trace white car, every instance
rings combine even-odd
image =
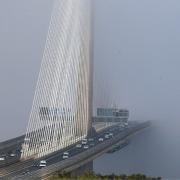
[[[82,146],[82,144],[78,144],[77,143],[76,148],[81,148]]]
[[[87,149],[89,148],[89,145],[83,145],[85,146],[82,148]]]
[[[99,138],[98,140],[99,142],[103,142],[105,140],[103,138]]]
[[[0,157],[0,161],[5,161],[5,157]]]
[[[69,151],[68,153],[67,151],[62,154],[68,156],[69,156]]]
[[[105,136],[105,139],[109,139],[110,138],[109,134],[105,134],[104,138]]]
[[[10,157],[15,157],[17,155],[13,153],[12,154],[11,152]]]
[[[67,155],[63,155],[63,159],[68,159],[70,157]]]
[[[87,139],[83,139],[82,142],[83,146],[84,145],[88,143]]]
[[[128,126],[128,123],[124,123],[125,126]]]
[[[109,137],[113,137],[113,133],[109,133]]]
[[[39,164],[39,167],[46,167],[47,166],[47,162],[45,160],[41,160]]]

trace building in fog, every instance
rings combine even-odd
[[[126,109],[110,108],[97,108],[97,116],[93,117],[93,122],[118,122],[127,123],[129,118],[129,111]]]

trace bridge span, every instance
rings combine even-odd
[[[127,140],[140,131],[150,126],[150,121],[141,123],[135,122],[130,122],[127,128],[122,128],[117,124],[110,127],[106,128],[102,131],[99,132],[93,137],[94,141],[94,145],[92,146],[89,145],[88,149],[81,148],[77,148],[75,144],[68,147],[62,150],[56,152],[49,155],[36,160],[32,159],[25,161],[19,161],[9,166],[0,168],[0,179],[5,180],[22,180],[26,179],[29,180],[42,179],[47,179],[55,173],[58,172],[71,172],[91,162],[98,157],[102,155],[112,149],[113,145],[117,144],[123,144],[125,140]],[[43,168],[38,167],[37,164],[42,159],[47,162],[47,166]],[[69,151],[69,159],[63,159],[63,154],[65,151]],[[107,133],[111,132],[114,135],[110,138],[104,138]],[[101,137],[104,141],[99,141]],[[19,137],[20,139],[23,137]]]

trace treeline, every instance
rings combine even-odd
[[[59,174],[49,179],[52,180],[161,180],[161,178],[159,177],[155,178],[151,177],[147,177],[146,175],[140,174],[134,174],[129,176],[127,175],[117,175],[113,174],[109,175],[104,175],[92,173],[88,173],[82,176],[71,176],[71,174],[67,173],[62,173],[64,174]]]

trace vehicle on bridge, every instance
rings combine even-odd
[[[45,160],[41,160],[39,166],[40,167],[42,168],[47,166],[47,162]]]
[[[67,155],[63,155],[63,159],[68,159],[70,157]]]
[[[82,148],[82,144],[76,144],[76,148]]]
[[[84,145],[88,143],[88,140],[87,139],[83,139],[82,142],[83,146]]]
[[[15,153],[11,153],[10,156],[11,157],[15,157],[17,155]]]
[[[99,142],[103,142],[105,140],[103,138],[99,138],[98,140]]]
[[[69,157],[69,151],[68,153],[67,151],[63,153],[63,159],[68,159]]]
[[[83,149],[84,148],[85,149],[89,149],[89,145],[84,145]]]
[[[109,134],[105,134],[104,138],[107,139],[111,138],[110,137]]]
[[[114,134],[111,132],[110,134],[109,132],[109,137],[111,137],[112,138]]]
[[[0,161],[5,161],[5,157],[0,157]]]

